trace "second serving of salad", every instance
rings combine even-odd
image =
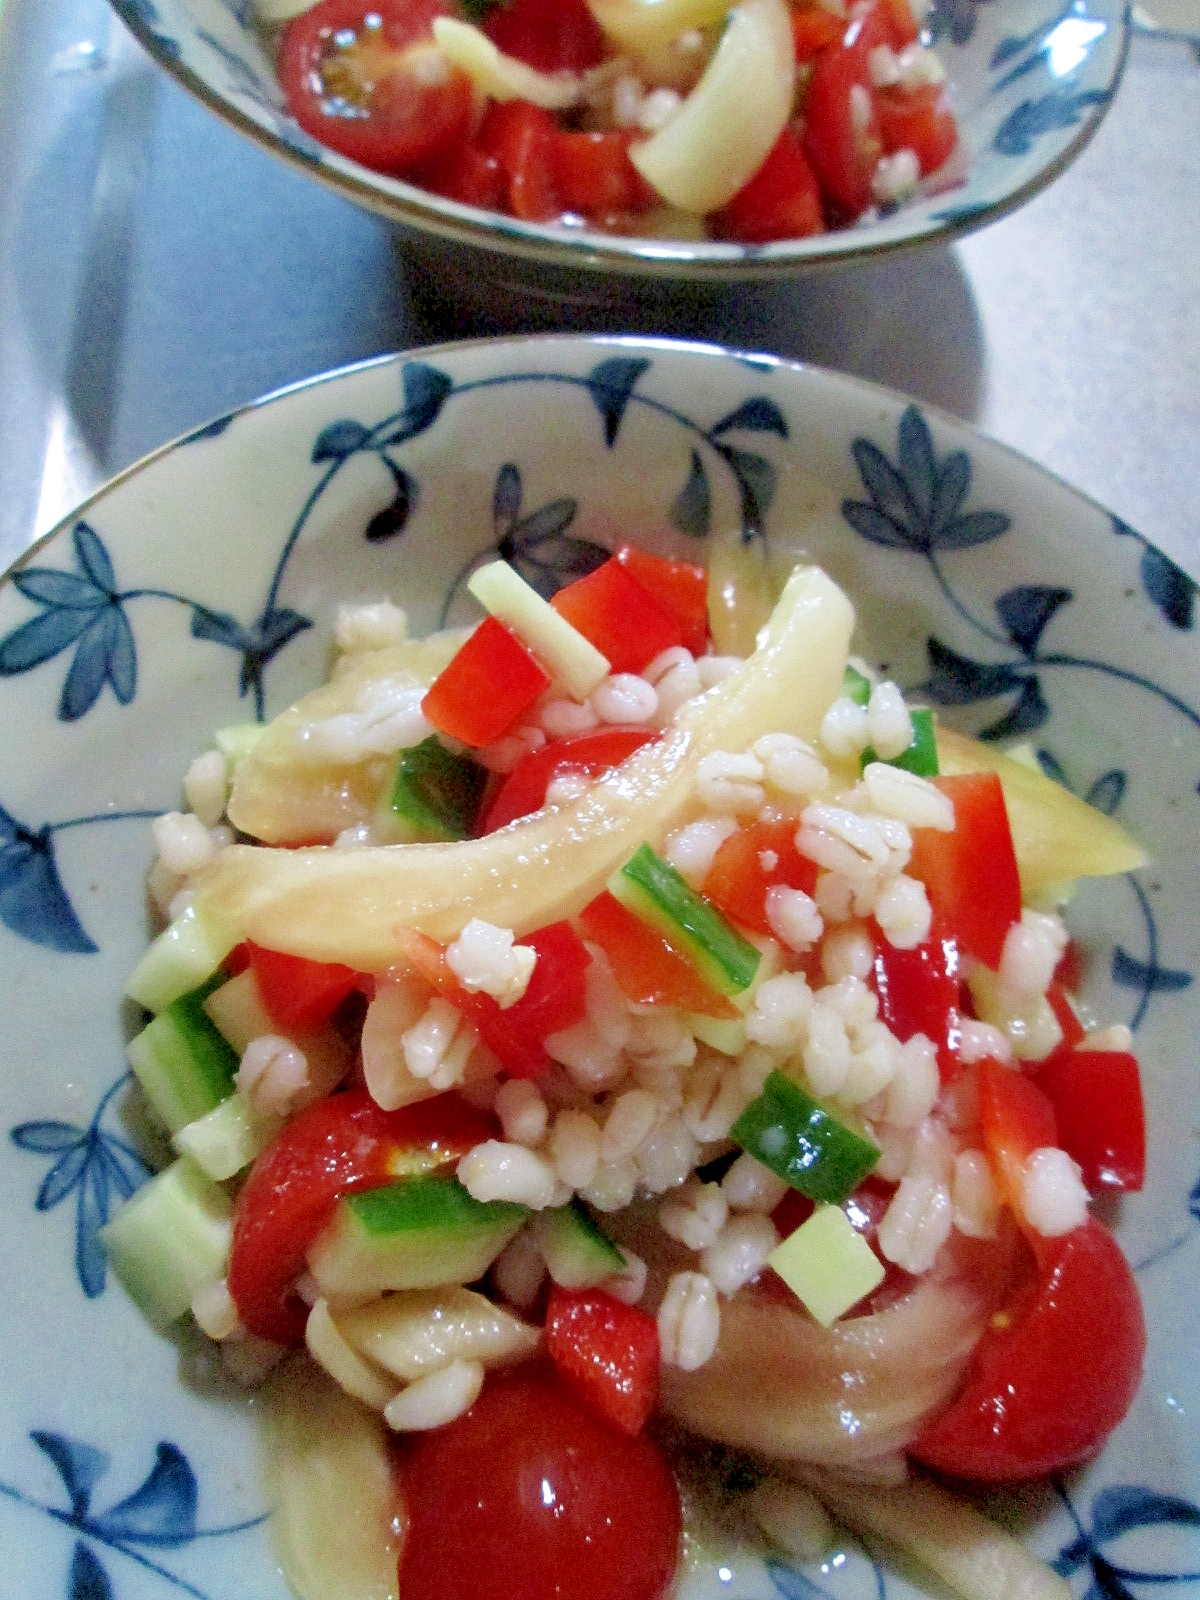
[[[1064,1594],[1062,1580],[927,1475],[990,1484],[1038,1478],[1092,1456],[1126,1412],[1139,1382],[1145,1338],[1138,1289],[1118,1245],[1088,1208],[1093,1195],[1141,1186],[1145,1143],[1138,1068],[1127,1028],[1097,1025],[1077,1009],[1078,958],[1058,911],[1076,877],[1127,871],[1145,859],[1126,834],[1026,763],[953,733],[850,655],[851,602],[818,568],[795,569],[747,660],[714,652],[704,570],[627,547],[546,602],[503,562],[478,567],[469,584],[487,614],[477,627],[414,640],[392,603],[342,608],[331,678],[268,725],[222,729],[185,775],[187,809],[158,819],[151,891],[167,922],[127,989],[152,1016],[129,1046],[134,1072],[179,1155],[108,1224],[105,1248],[128,1291],[158,1327],[192,1316],[234,1373],[260,1390],[276,1544],[286,1576],[303,1599],[658,1600],[673,1589],[708,1492],[766,1543],[812,1558],[832,1539],[827,1515],[895,1541],[970,1600]]]

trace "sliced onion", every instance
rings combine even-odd
[[[733,10],[717,50],[696,87],[668,123],[650,139],[631,148],[630,157],[643,177],[673,206],[703,215],[725,205],[760,167],[791,115],[795,82],[795,55],[788,8],[783,0],[746,0]]]
[[[589,0],[589,9],[606,36],[625,53],[640,56],[668,44],[689,30],[706,28],[722,20],[729,9],[729,0]]]

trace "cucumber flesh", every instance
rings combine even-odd
[[[488,779],[488,771],[468,755],[451,754],[435,735],[400,753],[387,804],[390,815],[413,827],[416,839],[459,840],[472,836]]]
[[[838,1119],[790,1078],[776,1070],[769,1075],[762,1094],[747,1107],[729,1132],[732,1139],[791,1186],[818,1203],[840,1205],[874,1167],[880,1158],[880,1149]]]
[[[152,1012],[159,1012],[212,977],[237,941],[230,935],[221,933],[207,923],[190,906],[164,929],[149,946],[126,984],[126,995]]]
[[[111,1267],[133,1301],[152,1324],[163,1329],[189,1310],[195,1291],[223,1275],[232,1235],[232,1206],[228,1196],[191,1161],[183,1157],[138,1189],[101,1231],[100,1239]]]
[[[283,1119],[263,1116],[255,1113],[244,1096],[233,1093],[203,1115],[181,1128],[171,1142],[178,1153],[190,1157],[208,1177],[218,1182],[225,1181],[240,1172],[256,1158],[281,1128]]]
[[[171,1002],[128,1046],[127,1056],[151,1106],[172,1135],[209,1112],[232,1093],[240,1058],[204,1012],[203,1005],[213,986],[210,982]]]
[[[565,1206],[544,1210],[536,1214],[531,1224],[536,1242],[552,1281],[566,1289],[593,1288],[609,1277],[624,1272],[627,1263],[620,1249],[605,1236],[591,1217],[576,1200]]]
[[[452,1176],[422,1175],[342,1198],[331,1220],[308,1251],[308,1265],[323,1293],[331,1299],[366,1298],[392,1290],[430,1288],[471,1283],[480,1278],[530,1214],[526,1207],[502,1202],[477,1202]]]
[[[750,987],[761,960],[761,951],[736,931],[712,903],[693,890],[673,866],[643,843],[628,862],[610,877],[607,889],[632,912],[658,931],[672,946],[688,957],[706,982],[721,995],[734,995]]]

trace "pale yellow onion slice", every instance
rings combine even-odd
[[[285,1362],[258,1395],[265,1482],[271,1507],[270,1528],[273,1550],[287,1580],[300,1600],[398,1600],[398,1541],[396,1523],[402,1513],[389,1456],[386,1429],[380,1417],[349,1396],[303,1355]]]
[[[976,1343],[1007,1290],[1016,1243],[1008,1240],[988,1251],[959,1240],[944,1250],[935,1267],[902,1299],[876,1314],[845,1318],[824,1330],[800,1307],[749,1289],[722,1304],[720,1337],[716,1353],[704,1367],[692,1372],[663,1367],[659,1400],[663,1409],[694,1431],[721,1442],[777,1458],[843,1467],[903,1448],[926,1418],[940,1410],[955,1394]]]
[[[589,0],[589,9],[607,38],[625,53],[637,56],[660,49],[689,30],[706,28],[722,20],[729,10],[729,0]]]
[[[448,16],[438,16],[433,21],[434,39],[443,56],[470,76],[477,90],[497,101],[525,100],[550,111],[566,109],[577,104],[580,96],[580,80],[576,75],[566,72],[551,74],[543,73],[504,53],[476,26]]]
[[[333,677],[275,718],[237,768],[227,809],[230,820],[246,834],[274,845],[334,838],[342,830],[371,820],[391,765],[389,757],[374,756],[356,761],[318,760],[311,754],[305,732],[314,722],[354,711],[364,692],[389,682],[429,684],[466,639],[468,630],[455,628],[374,651],[357,652],[339,659]]]
[[[842,681],[853,620],[851,604],[831,579],[814,567],[795,569],[753,657],[683,711],[661,741],[644,749],[569,804],[545,808],[477,841],[378,847],[277,850],[243,845],[226,848],[193,878],[197,910],[204,920],[239,939],[248,938],[274,949],[379,973],[401,959],[404,931],[414,928],[442,941],[454,938],[472,915],[522,933],[579,911],[644,840],[658,840],[695,809],[694,780],[699,759],[715,749],[743,750],[763,733],[780,729],[811,739]]]
[[[312,8],[316,0],[254,0],[254,13],[264,23],[271,26],[281,25]]]
[[[670,204],[695,214],[706,214],[726,204],[759,169],[791,115],[795,81],[794,46],[786,0],[745,0],[733,10],[717,49],[700,80],[672,119],[650,139],[630,147],[630,158],[644,178]]]
[[[1034,900],[1053,887],[1081,877],[1106,876],[1135,870],[1148,862],[1146,851],[1117,823],[1035,769],[990,746],[938,725],[937,746],[940,772],[949,775],[991,769],[999,774],[1014,841],[1023,897]]]

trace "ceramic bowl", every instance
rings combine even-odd
[[[0,966],[7,1023],[0,1080],[0,1540],[7,1593],[53,1600],[286,1599],[264,1523],[251,1403],[217,1376],[195,1343],[152,1333],[106,1269],[97,1230],[148,1172],[124,1055],[123,984],[149,936],[144,879],[152,857],[151,818],[179,803],[181,775],[216,727],[276,712],[323,675],[337,601],[390,594],[408,606],[416,629],[470,614],[463,573],[480,554],[498,550],[546,592],[630,533],[672,554],[700,559],[726,539],[763,541],[781,565],[800,554],[822,562],[858,603],[858,648],[966,728],[993,739],[1031,741],[1044,768],[1134,830],[1153,855],[1149,868],[1081,890],[1067,916],[1084,956],[1088,1006],[1133,1028],[1145,1072],[1150,1154],[1147,1188],[1109,1211],[1143,1292],[1151,1335],[1143,1388],[1129,1417],[1090,1467],[1002,1506],[1068,1578],[1076,1597],[1139,1600],[1200,1569],[1200,1347],[1193,1307],[1200,1243],[1194,1068],[1200,957],[1200,666],[1193,582],[1138,532],[970,428],[876,388],[771,358],[663,342],[565,337],[434,347],[318,379],[241,410],[169,447],[101,491],[32,551],[0,593]],[[685,1600],[900,1600],[915,1593],[903,1577],[850,1539],[824,1567],[800,1571],[735,1545],[700,1556],[680,1586]]]
[[[650,302],[660,307],[672,287],[681,313],[708,286],[787,275],[819,263],[851,260],[921,242],[944,242],[1004,214],[1034,194],[1065,167],[1095,129],[1116,88],[1128,44],[1129,22],[1124,0],[934,0],[929,24],[947,68],[970,168],[966,181],[944,192],[930,193],[879,219],[820,237],[760,246],[636,239],[531,224],[453,203],[375,173],[319,147],[286,112],[271,58],[253,24],[254,0],[111,0],[117,12],[161,65],[229,124],[304,172],[400,225],[413,258],[414,289],[449,307],[493,310],[493,327],[523,311],[527,321],[595,309],[616,316]]]

